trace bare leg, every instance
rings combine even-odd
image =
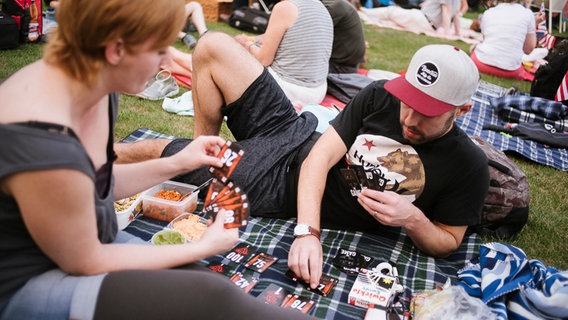
[[[131,143],[115,143],[113,148],[117,156],[115,163],[119,164],[140,162],[147,160],[160,158],[163,150],[171,140],[165,139],[149,139]]]
[[[190,17],[191,21],[195,26],[200,36],[207,31],[204,15],[202,7],[200,3],[195,1],[191,1],[185,5],[185,9],[186,17]]]
[[[195,115],[194,128],[194,138],[203,135],[218,135],[223,118],[221,111],[222,106],[236,101],[245,91],[255,79],[259,77],[264,68],[254,57],[233,38],[226,34],[217,32],[208,32],[199,42],[193,54],[193,77],[192,86]]]
[[[170,63],[162,66],[161,67],[170,71],[170,72],[186,76],[190,78],[192,77],[192,54],[184,52],[179,50],[174,47],[170,46],[168,49],[171,57]]]

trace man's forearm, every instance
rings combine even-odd
[[[446,257],[458,248],[461,243],[466,227],[455,227],[438,224],[431,222],[426,216],[422,215],[421,219],[415,223],[406,227],[405,228],[407,235],[412,239],[414,244],[421,250],[434,257]]]

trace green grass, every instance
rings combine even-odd
[[[527,225],[516,239],[507,241],[485,238],[484,242],[497,241],[509,243],[524,249],[530,259],[538,259],[549,265],[564,270],[568,269],[568,202],[566,198],[568,187],[568,173],[564,172],[529,161],[524,158],[511,155],[512,159],[524,170],[528,177],[531,190],[531,203],[529,220]],[[413,54],[418,48],[430,43],[443,43],[455,45],[469,53],[469,45],[459,41],[446,41],[412,33],[379,28],[372,26],[365,26],[366,38],[370,45],[368,53],[368,61],[365,66],[368,69],[381,69],[396,72],[404,70]],[[130,96],[122,95],[120,99],[121,105],[115,137],[118,140],[138,128],[145,127],[174,135],[192,137],[193,118],[179,116],[165,112],[161,107],[161,101],[149,101]],[[24,45],[15,50],[0,51],[0,79],[3,79],[16,70],[40,57],[40,45]],[[516,86],[520,91],[529,92],[531,83],[482,75],[483,80],[505,87]],[[223,31],[233,35],[241,32],[223,23],[208,23],[209,29]],[[228,139],[232,137],[224,124],[221,135]],[[183,46],[178,42],[174,45],[183,50]],[[476,14],[468,14],[472,19]]]

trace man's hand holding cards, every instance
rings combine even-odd
[[[209,171],[214,177],[211,183],[206,196],[203,208],[203,212],[210,216],[215,217],[220,210],[224,209],[226,213],[224,228],[237,228],[246,225],[249,212],[249,202],[247,197],[241,188],[237,186],[229,179],[245,152],[235,143],[227,141],[220,151],[218,157],[222,160],[223,164],[220,168],[209,166]]]
[[[386,187],[387,179],[383,176],[378,173],[374,170],[366,169],[362,166],[354,165],[350,165],[349,167],[340,169],[340,172],[344,180],[348,186],[352,196],[356,196],[363,190],[361,189],[367,188],[380,191],[384,191]]]

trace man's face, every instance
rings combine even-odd
[[[402,133],[404,138],[412,144],[421,144],[438,138],[449,132],[453,125],[454,121],[457,116],[458,108],[449,111],[441,115],[433,117],[424,116],[401,101],[400,118],[400,123],[402,127]]]

